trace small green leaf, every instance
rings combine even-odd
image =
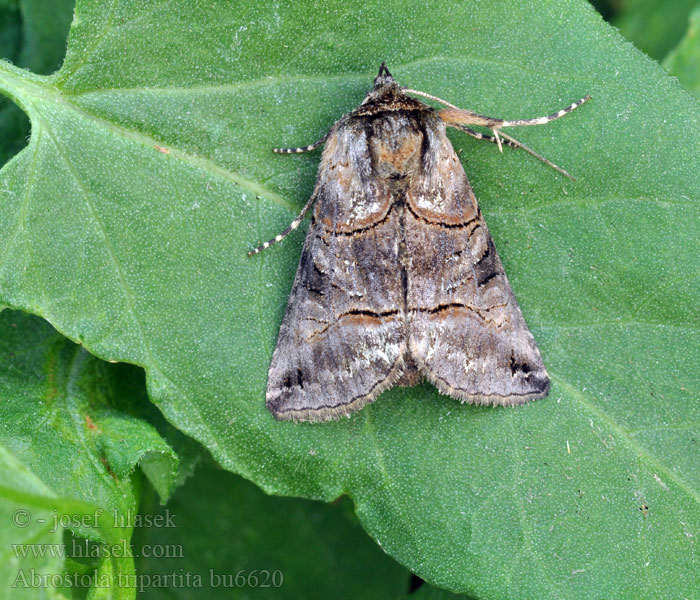
[[[23,584],[27,578],[31,581],[32,575],[62,573],[64,559],[49,552],[32,554],[31,546],[59,547],[62,536],[62,528],[55,529],[51,507],[55,499],[54,494],[6,449],[0,445],[0,530],[0,588],[8,598],[56,598],[60,596],[52,588],[46,589]],[[31,512],[27,509],[26,498],[34,500]],[[42,506],[35,500],[46,498],[46,504]]]
[[[676,76],[685,89],[694,94],[696,98],[700,99],[700,4],[690,16],[688,29],[685,36],[674,50],[664,59],[664,65],[672,75]]]
[[[2,582],[9,591],[17,577],[30,588],[45,587],[31,583],[36,565],[27,563],[20,553],[44,549],[49,555],[58,550],[62,529],[67,526],[77,535],[111,545],[128,544],[132,527],[119,527],[120,522],[137,511],[139,482],[134,470],[137,464],[145,465],[144,471],[164,499],[171,492],[176,473],[177,457],[152,426],[137,418],[117,411],[112,407],[124,401],[113,396],[124,386],[120,381],[132,368],[102,363],[56,332],[45,321],[6,309],[0,315],[0,502],[3,508],[10,506],[22,512],[24,521],[18,522],[10,518],[0,521],[1,537],[10,541],[3,549],[11,548]],[[100,573],[109,568],[110,578],[133,573],[131,557],[107,556],[100,567]],[[63,555],[42,564],[42,572],[62,576]],[[113,597],[131,597],[132,589],[120,590],[111,585]]]
[[[700,108],[662,69],[623,40],[582,0],[446,2],[419,9],[412,3],[324,1],[321,10],[304,3],[192,3],[184,0],[95,2],[79,2],[64,66],[54,77],[39,77],[0,62],[0,88],[24,107],[32,120],[31,144],[0,172],[0,302],[38,313],[100,357],[139,364],[146,369],[150,396],[171,422],[206,445],[220,463],[273,493],[329,500],[349,494],[364,527],[386,552],[436,585],[481,597],[544,598],[692,596],[699,587],[700,475],[696,452],[700,418],[699,210]],[[312,191],[319,155],[275,156],[272,146],[306,144],[321,136],[341,114],[360,103],[383,59],[399,82],[484,113],[511,118],[547,115],[590,92],[593,100],[558,122],[513,133],[579,178],[574,184],[529,157],[452,133],[511,281],[554,383],[549,398],[512,410],[463,406],[427,385],[391,390],[351,419],[318,426],[275,422],[264,406],[266,374],[302,243],[301,233],[251,260],[245,252],[286,227]]]

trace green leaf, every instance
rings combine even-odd
[[[118,411],[114,407],[132,402],[134,397],[119,398],[131,389],[143,390],[128,381],[133,368],[123,365],[110,365],[98,360],[53,330],[49,325],[37,318],[7,310],[0,313],[0,503],[3,511],[20,511],[24,515],[19,523],[10,518],[0,521],[1,536],[11,542],[2,546],[8,553],[1,572],[5,590],[46,588],[33,577],[35,571],[58,577],[64,576],[62,556],[51,556],[38,568],[30,553],[43,549],[50,555],[57,552],[63,527],[67,526],[77,535],[111,545],[127,545],[132,531],[127,518],[137,510],[139,481],[133,470],[139,464],[162,498],[168,497],[175,478],[177,457],[152,426],[134,416]],[[108,583],[120,575],[133,573],[132,557],[106,556],[99,569],[109,574]],[[131,597],[133,590],[110,585],[114,598]]]
[[[666,58],[663,63],[670,73],[678,78],[684,88],[694,94],[696,98],[700,99],[700,4],[690,16],[688,29],[685,36],[678,45]]]
[[[48,3],[44,0],[2,0],[0,4],[0,57],[5,58],[20,66],[27,68],[38,74],[48,74],[56,70],[64,56],[68,31],[72,16],[75,0],[52,0]],[[29,133],[29,122],[25,114],[6,98],[0,98],[0,165],[4,164],[8,159],[25,146]]]
[[[52,587],[46,588],[39,586],[34,588],[22,585],[26,578],[31,579],[32,574],[47,574],[62,573],[63,558],[48,553],[33,555],[30,551],[25,553],[17,548],[41,547],[59,547],[62,535],[62,528],[53,528],[53,517],[49,503],[55,500],[54,494],[6,449],[0,446],[0,520],[0,547],[2,551],[0,558],[0,587],[9,598],[58,598],[62,597]],[[47,505],[34,504],[30,513],[24,500],[28,497],[34,500],[46,498]],[[12,491],[7,489],[7,482],[12,482]]]
[[[700,345],[698,224],[700,108],[660,67],[627,44],[582,1],[446,3],[420,11],[411,3],[291,4],[158,2],[79,2],[65,63],[57,75],[42,78],[0,63],[0,88],[22,105],[34,123],[30,145],[0,173],[0,301],[40,314],[98,356],[140,364],[147,372],[150,396],[171,422],[206,445],[221,464],[274,493],[329,500],[349,494],[364,527],[385,551],[422,577],[440,586],[481,597],[542,598],[692,596],[700,585],[696,539],[700,533],[697,448]],[[271,146],[308,144],[362,100],[383,58],[399,82],[480,112],[514,119],[551,113],[590,92],[594,99],[563,120],[514,134],[579,178],[575,184],[528,156],[452,133],[528,323],[554,382],[549,398],[513,410],[463,406],[427,385],[390,391],[349,420],[317,426],[275,422],[263,405],[267,369],[300,251],[302,233],[250,260],[245,252],[289,224],[312,190],[319,155],[275,156]]]
[[[651,57],[659,61],[663,59],[682,37],[686,29],[688,16],[699,0],[675,0],[667,2],[656,0],[624,0],[619,14],[613,20],[614,25],[618,27],[623,35]]]

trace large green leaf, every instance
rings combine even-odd
[[[140,481],[133,471],[139,465],[163,499],[167,498],[175,479],[177,457],[152,426],[137,417],[116,409],[143,400],[142,386],[127,374],[134,369],[126,365],[110,365],[96,359],[37,318],[7,310],[0,313],[0,512],[9,516],[0,522],[3,558],[0,564],[0,586],[4,597],[38,597],[32,594],[49,593],[49,587],[38,576],[64,577],[61,532],[67,524],[75,534],[118,548],[128,545],[132,530],[128,519],[137,510]],[[132,557],[109,555],[105,552],[98,568],[114,577],[133,575]],[[110,588],[113,598],[130,598],[134,590],[127,587],[122,588],[109,577],[98,586]]]
[[[446,2],[428,9],[409,3],[236,3],[153,2],[79,2],[65,63],[58,75],[41,78],[0,63],[0,86],[28,112],[33,124],[31,144],[0,174],[0,301],[38,313],[100,357],[137,363],[146,369],[151,398],[173,424],[206,444],[220,463],[273,493],[328,499],[350,494],[365,528],[387,552],[430,582],[481,597],[692,596],[700,584],[696,539],[700,532],[697,445],[700,346],[698,228],[700,109],[661,68],[626,43],[584,1]],[[438,395],[430,385],[391,391],[349,420],[321,425],[276,423],[264,407],[266,372],[299,254],[301,234],[251,260],[244,253],[288,224],[313,188],[318,155],[274,156],[271,146],[307,144],[321,136],[338,116],[360,102],[383,58],[399,81],[484,113],[513,118],[545,115],[590,92],[594,100],[560,121],[518,133],[521,139],[578,176],[575,184],[527,156],[453,134],[511,280],[554,382],[549,398],[515,409],[477,408]]]

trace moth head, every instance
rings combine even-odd
[[[385,86],[393,84],[396,85],[396,83],[388,69],[384,60],[381,64],[377,77],[374,80],[374,89],[375,91]]]
[[[374,87],[366,96],[362,103],[363,104],[380,99],[382,97],[399,94],[401,89],[394,79],[386,66],[385,62],[382,62],[377,76],[374,80]]]

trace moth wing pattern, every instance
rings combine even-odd
[[[548,394],[549,379],[534,339],[525,322],[459,159],[445,135],[445,124],[434,118],[427,118],[425,127],[428,149],[424,155],[432,163],[424,165],[423,176],[414,179],[407,192],[405,240],[411,262],[408,272],[406,312],[409,323],[409,349],[418,368],[441,392],[477,404],[516,404]]]
[[[304,153],[325,142],[314,193],[297,218],[284,232],[248,253],[253,255],[279,241],[298,226],[308,209],[316,203],[268,375],[267,406],[279,420],[324,421],[354,412],[394,385],[415,385],[425,376],[443,393],[475,404],[512,405],[548,395],[550,381],[533,337],[527,327],[461,163],[445,133],[446,126],[455,127],[475,137],[500,144],[499,127],[543,124],[569,113],[588,99],[590,95],[547,117],[510,121],[489,117],[455,107],[429,94],[398,86],[383,62],[373,88],[357,108],[340,119],[320,141],[305,147],[275,150],[281,153]],[[501,131],[508,145],[522,148],[567,176],[571,175]],[[440,112],[408,96],[408,91],[451,107]],[[468,128],[469,123],[493,128],[493,137]]]
[[[330,132],[323,153],[315,191],[315,207],[270,367],[266,399],[268,407],[278,419],[316,421],[329,420],[356,411],[395,383],[402,373],[407,336],[398,252],[400,225],[391,190],[385,180],[373,176],[369,147],[371,136],[361,124],[347,124],[341,119]]]

